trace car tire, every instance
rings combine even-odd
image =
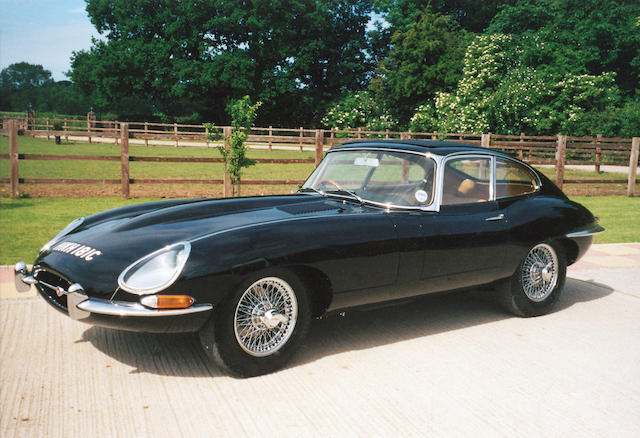
[[[548,313],[558,300],[564,286],[566,278],[566,257],[562,247],[551,242],[541,242],[531,248],[521,262],[512,277],[505,282],[502,293],[502,303],[507,310],[521,317],[529,317],[538,316]]]
[[[212,316],[199,333],[202,346],[207,354],[222,369],[232,375],[239,377],[249,377],[270,373],[281,368],[288,362],[299,346],[307,331],[311,320],[311,313],[309,299],[304,285],[297,276],[286,270],[269,270],[252,275],[246,278],[232,294],[216,307]]]

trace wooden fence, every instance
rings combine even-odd
[[[202,125],[152,123],[148,122],[128,122],[39,118],[10,119],[4,118],[2,131],[10,136],[10,154],[0,154],[0,159],[10,159],[10,178],[0,179],[0,183],[9,183],[12,197],[17,196],[19,183],[51,184],[92,183],[121,184],[123,198],[129,197],[131,184],[185,183],[223,184],[225,196],[229,196],[232,187],[226,172],[223,179],[150,179],[130,178],[129,162],[221,163],[223,158],[137,156],[129,154],[129,143],[148,146],[159,145],[212,147],[222,145],[229,147],[224,140],[230,133],[230,127],[216,127],[222,134],[220,142],[208,140],[208,130]],[[317,166],[328,148],[355,139],[424,139],[458,141],[503,151],[531,164],[554,165],[556,173],[556,183],[561,189],[565,183],[620,184],[621,179],[598,179],[580,180],[564,178],[565,165],[593,165],[596,173],[600,173],[602,165],[628,165],[627,194],[634,197],[635,190],[640,138],[605,138],[600,135],[594,137],[540,136],[455,133],[381,131],[290,128],[253,127],[247,140],[250,148],[273,150],[277,149],[315,151],[315,158],[258,158],[258,163],[286,164],[313,163]],[[121,162],[121,179],[109,179],[19,178],[19,160],[84,160],[117,161]],[[77,141],[120,143],[121,156],[19,154],[17,141],[18,134],[49,138],[60,137]],[[303,182],[296,180],[258,180],[242,179],[242,185],[294,185]]]

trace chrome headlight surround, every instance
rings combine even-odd
[[[168,287],[175,282],[181,273],[189,257],[191,248],[190,243],[185,241],[169,245],[159,250],[147,255],[128,266],[118,277],[118,285],[122,290],[139,295],[146,295],[158,292]]]
[[[79,217],[71,222],[61,231],[52,239],[43,246],[39,251],[40,254],[47,251],[59,240],[79,227],[84,223],[86,217]]]

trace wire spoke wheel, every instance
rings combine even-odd
[[[553,247],[547,244],[539,244],[532,248],[522,263],[521,274],[522,287],[524,292],[529,299],[535,302],[540,302],[544,300],[553,292],[558,280],[559,265],[557,255]]]
[[[252,356],[261,357],[268,356],[274,353],[284,346],[294,332],[298,314],[298,303],[292,287],[285,281],[276,277],[267,277],[259,280],[250,285],[240,298],[236,307],[234,318],[234,331],[236,339],[243,350]]]

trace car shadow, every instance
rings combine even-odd
[[[295,367],[329,356],[349,351],[368,349],[389,344],[494,322],[515,317],[502,309],[495,300],[493,291],[481,290],[427,296],[399,304],[361,310],[347,311],[345,316],[333,315],[313,322],[303,345],[287,367]],[[196,334],[153,334],[129,332],[97,327],[91,327],[84,332],[79,342],[90,342],[96,349],[118,361],[134,368],[130,373],[148,373],[161,375],[189,377],[215,377],[224,375],[203,352]],[[600,299],[614,292],[610,286],[568,278],[563,292],[553,312],[560,312],[578,303]]]

